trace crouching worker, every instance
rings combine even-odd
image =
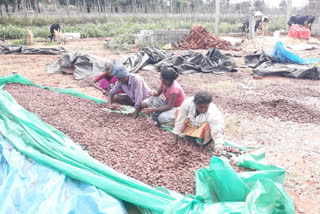
[[[142,108],[141,104],[144,99],[148,98],[150,89],[149,88],[142,77],[138,75],[133,74],[129,74],[125,67],[121,65],[113,66],[111,72],[116,77],[117,81],[113,89],[109,93],[109,104],[111,105],[113,102],[121,104],[126,105],[134,106],[135,110],[133,114],[133,118],[137,118],[138,114]],[[121,90],[125,92],[121,94],[116,94]]]
[[[223,137],[224,133],[224,120],[222,115],[216,106],[211,102],[212,98],[211,94],[207,91],[199,91],[192,97],[186,99],[178,110],[173,131],[177,143],[180,134],[187,136],[193,137],[200,138],[204,140],[204,144],[206,144],[212,140],[214,141],[215,148],[213,148],[217,156],[222,154],[224,141]]]
[[[151,113],[152,120],[156,122],[158,126],[165,124],[174,122],[175,117],[175,113],[176,107],[180,107],[185,98],[184,92],[182,88],[176,80],[179,75],[173,68],[167,68],[169,69],[162,70],[160,75],[161,83],[157,91],[150,92],[151,97],[147,100],[147,105],[144,104],[145,110],[144,108],[144,113],[149,114]],[[165,99],[158,97],[162,94],[164,95]]]
[[[105,72],[100,75],[97,77],[92,81],[92,85],[94,85],[94,83],[99,82],[99,86],[103,91],[105,95],[110,89],[110,86],[115,84],[117,81],[116,77],[114,76],[113,75],[111,71],[112,67],[112,64],[110,63],[106,63],[105,66]],[[123,93],[123,91],[119,91],[119,93]]]

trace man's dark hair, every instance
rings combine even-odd
[[[171,81],[172,82],[178,78],[179,74],[172,68],[162,68],[161,71],[161,77],[165,80]]]
[[[212,100],[212,96],[209,91],[204,90],[200,90],[202,91],[197,92],[194,97],[194,102],[196,105],[201,104],[210,104]]]

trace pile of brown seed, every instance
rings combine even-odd
[[[106,104],[98,104],[92,101],[35,87],[18,84],[9,84],[4,87],[14,98],[19,104],[29,111],[37,115],[40,119],[56,128],[67,135],[73,140],[80,143],[89,153],[93,157],[118,171],[152,186],[163,186],[169,189],[185,194],[194,194],[194,171],[208,166],[212,155],[210,151],[211,146],[202,148],[185,140],[181,140],[175,145],[172,133],[156,128],[151,119],[140,117],[134,120],[131,116],[114,113],[109,113],[104,110]]]

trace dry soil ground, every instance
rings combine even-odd
[[[209,89],[214,96],[214,101],[224,114],[226,123],[226,129],[225,136],[226,140],[236,142],[244,146],[265,147],[269,163],[286,168],[287,174],[284,187],[291,196],[295,204],[297,213],[320,213],[320,134],[319,130],[320,118],[320,81],[290,79],[271,77],[256,80],[252,78],[250,68],[240,68],[238,73],[228,73],[220,75],[195,73],[195,74],[182,75],[177,79],[184,88],[187,95],[191,96],[196,89]],[[0,55],[0,75],[9,75],[15,71],[41,85],[51,86],[63,88],[72,88],[84,93],[100,98],[104,98],[100,91],[92,87],[85,87],[70,76],[59,74],[49,75],[44,72],[47,65],[57,60],[60,56],[32,55]],[[104,38],[98,39],[83,39],[66,43],[63,47],[70,51],[79,51],[99,56],[108,59],[114,59],[122,55],[131,54],[124,52],[108,51],[103,49]],[[242,56],[234,59],[238,65],[242,65],[244,55],[260,48],[270,51],[277,40],[270,38],[257,38],[256,40],[244,43],[242,52],[236,54]],[[317,49],[310,51],[294,51],[302,57],[320,57],[320,49],[319,40],[311,39]],[[159,73],[153,71],[141,71],[140,73],[152,87],[156,87]],[[300,42],[281,38],[287,44],[294,44]],[[45,43],[39,43],[33,47],[44,47]],[[203,54],[207,50],[198,50]],[[178,55],[182,51],[173,51]]]

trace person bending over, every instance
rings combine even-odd
[[[148,98],[150,89],[141,76],[134,74],[129,74],[126,68],[122,65],[116,65],[111,70],[112,74],[116,77],[117,81],[114,87],[109,94],[109,103],[110,105],[114,102],[121,104],[126,105],[134,106],[135,110],[133,114],[133,119],[137,118],[138,114],[142,108],[141,104],[144,99]],[[125,92],[122,94],[116,94],[121,90]]]
[[[99,77],[94,78],[91,84],[95,86],[94,84],[97,82],[99,82],[99,86],[103,91],[104,94],[107,94],[109,90],[110,90],[112,85],[116,85],[114,84],[118,81],[117,80],[115,76],[114,77],[111,71],[112,69],[112,63],[106,63],[105,66],[105,72],[98,76]],[[122,90],[117,93],[124,93]]]
[[[165,124],[174,122],[175,116],[175,111],[177,107],[180,107],[185,98],[185,95],[183,90],[176,80],[179,75],[173,68],[169,68],[161,71],[160,77],[161,83],[157,91],[151,91],[150,93],[151,97],[147,100],[147,104],[142,105],[146,108],[142,111],[147,114],[151,114],[152,120],[156,122],[158,126]],[[165,100],[159,96],[163,93]]]
[[[198,91],[194,97],[187,98],[178,109],[173,131],[177,143],[180,134],[187,136],[195,137],[203,139],[205,144],[213,140],[214,150],[217,156],[222,154],[224,139],[224,120],[222,115],[216,106],[212,103],[212,98],[211,94],[207,91]]]

